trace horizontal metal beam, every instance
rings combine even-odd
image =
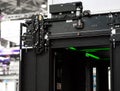
[[[19,76],[17,75],[8,75],[6,76],[0,76],[0,80],[7,80],[5,79],[12,80],[19,79]]]
[[[33,12],[29,13],[19,14],[7,15],[3,15],[3,18],[2,16],[1,21],[14,20],[27,19],[29,19],[32,15],[41,14],[44,16],[48,14],[47,13],[45,10],[42,10],[42,12]]]

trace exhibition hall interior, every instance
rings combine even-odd
[[[19,70],[20,52],[19,44],[20,38],[19,39],[20,33],[20,24],[21,22],[25,22],[25,18],[26,19],[30,17],[34,14],[40,14],[38,13],[45,15],[43,16],[47,16],[47,0],[0,0],[0,91],[19,91]]]
[[[112,91],[112,86],[119,86],[111,84],[111,79],[120,75],[119,73],[111,76],[113,70],[116,72],[116,69],[111,70],[111,69],[115,67],[112,60],[116,60],[119,58],[114,58],[113,55],[116,57],[114,53],[112,49],[116,49],[119,39],[119,31],[115,32],[120,29],[120,9],[119,0],[103,1],[105,0],[80,0],[45,0],[0,0],[0,91],[40,91],[41,89],[44,91],[82,91],[100,91],[106,89],[108,91]],[[114,78],[117,79],[116,84],[120,83],[118,78]],[[115,61],[116,67],[119,67],[117,62]],[[112,35],[118,33],[117,37]],[[49,62],[45,60],[48,58]],[[39,63],[43,61],[43,64]],[[118,89],[113,91],[119,91]],[[44,70],[44,65],[46,66]],[[40,82],[40,87],[38,86]],[[44,55],[48,52],[48,54]],[[107,41],[113,41],[111,42]]]

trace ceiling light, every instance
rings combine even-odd
[[[45,8],[43,9],[47,8],[47,6],[44,2],[42,5],[41,3],[41,8]]]

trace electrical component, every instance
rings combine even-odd
[[[42,15],[34,15],[32,16],[30,21],[26,21],[28,22],[22,24],[22,27],[26,27],[26,31],[21,37],[21,38],[24,43],[23,45],[26,47],[33,47],[35,50],[36,54],[39,54],[45,51],[46,50],[49,43],[48,40],[49,42],[48,36],[49,34],[47,30],[47,26],[50,24],[44,23],[44,19]]]

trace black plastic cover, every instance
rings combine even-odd
[[[74,3],[70,3],[60,4],[50,5],[50,13],[52,14],[59,13],[63,13],[67,12],[76,11],[76,7],[78,7],[82,9],[83,8],[82,3],[83,2],[72,2]]]

